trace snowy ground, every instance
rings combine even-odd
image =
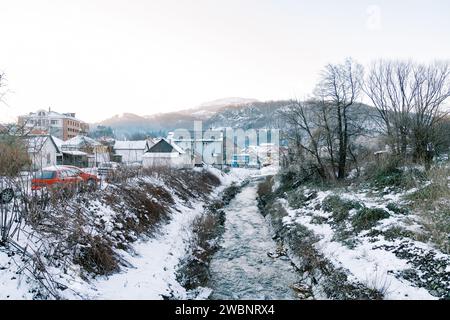
[[[283,219],[286,225],[298,223],[313,231],[320,239],[315,245],[317,249],[337,267],[342,267],[349,272],[349,279],[363,283],[370,288],[374,288],[385,292],[385,299],[437,299],[436,296],[431,295],[429,291],[399,276],[402,271],[413,272],[420,277],[424,275],[411,264],[407,259],[403,259],[394,254],[394,250],[403,246],[408,246],[412,252],[419,250],[424,253],[431,253],[434,258],[449,259],[450,257],[436,250],[432,245],[416,241],[409,238],[402,237],[388,241],[382,236],[369,236],[367,231],[363,231],[354,237],[352,247],[336,240],[336,229],[332,226],[331,212],[325,212],[321,207],[322,201],[331,194],[338,194],[341,198],[358,202],[369,208],[380,208],[390,212],[390,217],[380,221],[373,230],[384,231],[392,227],[403,227],[407,230],[414,230],[420,227],[414,222],[414,217],[409,217],[391,212],[386,208],[386,204],[391,200],[399,201],[401,194],[389,194],[382,197],[372,197],[363,192],[345,190],[319,191],[314,199],[308,202],[301,209],[292,209],[286,199],[279,199],[290,214]],[[441,273],[446,271],[441,269]]]
[[[156,237],[147,241],[142,241],[133,246],[134,255],[123,251],[123,258],[134,267],[123,270],[122,272],[100,280],[95,283],[96,292],[93,298],[102,299],[160,299],[164,297],[170,297],[178,299],[187,299],[187,292],[178,282],[176,278],[176,271],[180,262],[188,253],[189,243],[192,233],[190,229],[192,222],[203,210],[202,203],[197,203],[191,208],[179,208],[179,212],[174,213],[169,224],[163,227]],[[212,197],[216,196],[226,187],[232,183],[241,181],[255,174],[255,170],[243,169],[234,169],[227,175],[214,168],[208,169],[221,179],[222,185],[216,189]]]
[[[63,271],[57,268],[52,268],[48,270],[59,283],[69,288],[58,292],[61,298],[66,299],[161,299],[169,296],[180,299],[186,298],[186,292],[177,281],[176,272],[179,262],[188,254],[189,242],[192,233],[190,229],[193,219],[203,212],[203,201],[191,201],[187,203],[176,199],[176,203],[171,211],[169,222],[161,227],[151,239],[142,238],[133,244],[130,250],[125,251],[121,250],[118,253],[128,266],[122,267],[120,272],[107,277],[98,277],[88,280],[79,277],[80,271],[75,265],[69,270]],[[10,258],[4,250],[0,249],[0,299],[31,299],[36,298],[35,291],[39,286],[26,272],[19,272],[22,264],[19,257]],[[251,175],[255,174],[255,170],[241,169],[233,169],[228,175],[214,168],[208,168],[212,173],[219,177],[222,183],[211,195],[211,198],[217,197],[222,190],[234,182],[239,182]],[[99,207],[98,213],[105,222],[105,230],[107,231],[109,222],[115,213],[98,203],[94,205]],[[150,177],[151,183],[157,185],[161,183]],[[27,239],[21,240],[21,245],[25,247]]]

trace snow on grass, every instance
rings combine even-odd
[[[305,208],[295,210],[290,208],[286,200],[281,201],[289,215],[282,220],[286,224],[297,223],[303,225],[320,237],[320,241],[316,242],[316,248],[337,267],[342,267],[350,272],[349,279],[366,284],[370,288],[377,289],[385,293],[385,299],[437,299],[425,289],[417,287],[405,280],[397,278],[393,273],[411,268],[407,261],[396,257],[394,253],[379,248],[384,245],[399,245],[400,240],[387,241],[378,237],[376,242],[371,242],[369,238],[364,236],[364,231],[359,237],[355,235],[356,245],[350,248],[339,242],[334,240],[335,232],[331,226],[326,223],[319,224],[311,222],[314,216],[329,217],[330,213],[317,209],[317,205],[333,192],[327,191],[319,191],[316,198]],[[363,193],[340,192],[339,196],[344,199],[358,201],[370,208],[385,208],[386,202],[381,199],[375,199]],[[376,227],[385,229],[390,226],[398,226],[401,216],[394,214]],[[430,246],[412,240],[416,247],[432,250]]]
[[[186,255],[189,248],[189,242],[191,235],[189,228],[194,218],[202,212],[202,203],[198,203],[191,209],[184,207],[179,207],[180,212],[172,215],[171,220],[156,236],[148,241],[140,241],[133,245],[133,250],[135,254],[123,251],[121,253],[123,259],[130,263],[133,267],[125,268],[119,273],[104,278],[95,282],[97,292],[93,298],[102,299],[161,299],[165,296],[171,296],[173,293],[177,298],[186,299],[186,291],[178,282],[176,278],[176,269],[181,259]]]
[[[15,263],[13,259],[0,249],[0,300],[5,300],[32,299],[33,294],[29,292],[30,283],[28,283],[29,279],[18,272],[19,268]]]
[[[65,269],[47,266],[46,270],[51,277],[67,288],[58,290],[59,297],[65,299],[82,299],[86,298],[99,299],[160,299],[164,296],[172,294],[178,298],[186,298],[186,292],[176,280],[176,270],[179,263],[188,253],[189,240],[192,236],[191,225],[194,218],[203,212],[204,200],[186,202],[174,195],[175,204],[171,208],[168,222],[159,226],[159,230],[150,238],[141,237],[137,242],[131,244],[131,249],[127,251],[121,250],[115,250],[126,266],[121,267],[121,271],[108,277],[100,277],[87,279],[80,277],[83,273],[79,265],[73,264],[64,267]],[[29,274],[24,272],[17,274],[19,267],[15,265],[14,260],[10,257],[0,247],[0,299],[31,299],[36,298],[36,291],[40,285],[30,278]],[[111,207],[98,200],[93,200],[90,205],[95,207],[94,216],[96,224],[103,225],[105,234],[111,233],[116,227],[114,220],[118,213]],[[230,174],[224,174],[217,169],[209,168],[208,170],[220,178],[222,185],[217,187],[210,195],[211,198],[217,197],[221,191],[233,182],[237,182],[251,175],[250,171],[231,170]],[[145,183],[168,188],[163,181],[155,177],[142,177],[129,181],[130,186],[139,186],[143,179]],[[37,249],[32,239],[25,236],[18,241],[21,246]],[[102,185],[102,192],[113,192],[112,185],[106,183]],[[31,232],[28,226],[24,228]],[[16,259],[20,265],[20,260]]]
[[[169,223],[161,228],[160,232],[153,238],[147,241],[140,241],[133,245],[133,253],[121,251],[122,258],[134,267],[126,268],[121,272],[94,282],[97,292],[92,297],[98,299],[161,299],[165,297],[173,297],[179,299],[188,299],[188,293],[179,283],[176,278],[177,269],[181,260],[188,254],[189,247],[192,236],[191,226],[194,219],[203,212],[203,202],[197,202],[190,208],[178,203],[177,208],[172,215]],[[208,168],[208,170],[219,177],[223,184],[213,192],[213,198],[227,186],[242,179],[248,178],[254,171],[233,169],[229,174],[223,174],[219,169]],[[207,291],[202,294],[207,296]]]

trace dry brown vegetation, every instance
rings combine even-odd
[[[208,171],[188,173],[176,170],[164,170],[157,172],[140,172],[138,176],[133,177],[126,175],[115,183],[110,184],[103,190],[70,194],[52,191],[37,196],[28,203],[27,222],[33,229],[33,238],[43,243],[39,251],[46,265],[59,265],[62,269],[68,268],[73,262],[81,267],[84,277],[110,274],[118,270],[122,264],[128,264],[116,255],[116,249],[128,249],[131,243],[143,235],[149,236],[168,220],[178,198],[187,204],[196,199],[207,199],[209,194],[220,181]]]

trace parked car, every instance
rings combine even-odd
[[[76,173],[75,170],[69,168],[65,166],[55,166],[51,167],[45,168],[37,172],[35,176],[32,180],[31,187],[32,190],[40,190],[44,188],[51,188],[49,187],[67,189],[76,188],[79,184],[84,183],[83,178]]]
[[[84,183],[86,183],[87,186],[92,189],[97,187],[97,185],[100,179],[99,180],[98,176],[91,173],[86,172],[79,168],[74,166],[65,165],[62,167],[64,167],[71,171],[76,175],[82,178]]]

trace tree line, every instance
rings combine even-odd
[[[370,153],[366,142],[377,133],[377,141],[386,145],[385,152],[402,160],[425,165],[428,169],[434,158],[444,145],[448,147],[449,141],[447,136],[448,120],[445,103],[450,96],[450,67],[448,62],[438,61],[427,64],[410,61],[390,60],[379,60],[372,63],[367,70],[360,64],[350,58],[341,63],[325,65],[311,99],[306,101],[292,100],[287,108],[281,112],[287,128],[287,136],[291,147],[290,164],[299,166],[305,174],[316,175],[323,179],[343,180],[352,168],[360,170],[359,162]],[[373,108],[368,107],[363,101],[367,101]]]

